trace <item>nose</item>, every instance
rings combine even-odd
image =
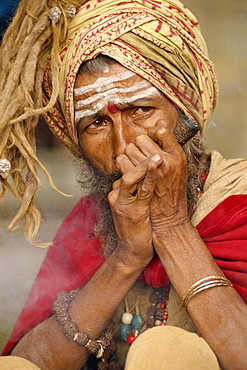
[[[133,142],[135,138],[138,134],[133,126],[128,124],[129,123],[122,121],[124,120],[118,120],[120,121],[114,123],[113,134],[112,141],[113,139],[114,159],[121,154],[123,154],[125,149],[127,145]]]

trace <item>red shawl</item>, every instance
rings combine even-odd
[[[33,286],[31,293],[21,314],[18,319],[13,332],[4,350],[3,355],[7,355],[14,346],[28,331],[51,315],[51,304],[55,300],[57,292],[64,290],[68,291],[77,287],[83,287],[105,260],[102,256],[100,240],[94,236],[94,226],[97,221],[97,210],[89,197],[84,197],[76,205],[63,223],[55,237],[53,245],[49,250]],[[235,288],[247,303],[247,195],[233,195],[226,199],[204,218],[197,227],[200,234],[218,265],[232,282]],[[145,269],[143,273],[143,277],[149,285],[156,287],[165,285],[169,280],[158,258],[156,256]]]

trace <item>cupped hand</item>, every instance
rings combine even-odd
[[[148,131],[148,137],[158,145],[162,153],[159,152],[162,157],[162,162],[158,172],[157,184],[150,205],[150,217],[153,229],[155,232],[162,228],[166,228],[173,227],[188,220],[187,199],[187,163],[185,154],[182,148],[179,144],[170,130],[162,126],[162,122],[158,122],[155,127],[154,127]],[[145,151],[146,155],[150,154],[150,149]]]
[[[152,232],[150,220],[150,212],[149,207],[152,196],[153,197],[157,179],[158,168],[163,160],[159,155],[155,154],[146,159],[136,166],[129,166],[126,162],[127,157],[123,155],[118,158],[118,163],[121,163],[120,167],[125,167],[124,173],[121,179],[117,180],[113,185],[113,190],[109,193],[108,198],[111,209],[116,230],[118,237],[118,245],[116,250],[124,259],[126,264],[136,264],[140,267],[144,268],[149,263],[153,256],[152,236]]]
[[[172,133],[170,129],[166,127],[166,122],[160,119],[146,134],[139,135],[133,143],[128,145],[125,151],[125,159],[120,158],[119,163],[120,170],[124,173],[133,166],[137,166],[151,156],[158,153],[161,157],[162,161],[157,171],[157,179],[153,195],[150,200],[150,219],[154,234],[167,228],[172,227],[182,223],[188,219],[187,204],[187,193],[186,189],[187,179],[187,175],[186,158],[184,152]]]

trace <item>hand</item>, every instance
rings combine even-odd
[[[123,173],[138,165],[148,157],[155,154],[159,154],[162,158],[162,162],[158,169],[158,174],[157,181],[153,196],[150,202],[150,218],[154,233],[158,232],[162,229],[172,227],[183,222],[184,220],[188,220],[186,188],[187,178],[186,157],[181,147],[169,129],[165,127],[165,121],[159,120],[154,127],[149,130],[147,135],[143,134],[137,137],[134,142],[126,147],[125,154],[125,158],[119,158],[118,163],[119,168]]]
[[[111,208],[114,222],[118,238],[118,244],[116,252],[121,254],[124,258],[125,262],[132,264],[137,263],[139,267],[143,268],[149,263],[153,256],[152,236],[152,232],[149,214],[149,205],[156,185],[158,168],[162,161],[160,155],[155,155],[143,161],[136,167],[132,166],[130,170],[126,170],[126,164],[124,158],[124,154],[118,158],[118,163],[121,163],[121,167],[125,168],[123,176],[113,184],[113,189],[109,194],[108,198]]]
[[[157,232],[159,229],[173,227],[186,221],[188,221],[187,198],[187,174],[186,157],[182,148],[172,134],[170,130],[162,126],[162,122],[158,122],[153,128],[148,131],[148,136],[156,143],[157,143],[161,151],[159,152],[162,157],[162,163],[159,169],[157,183],[150,205],[150,215],[153,231]],[[149,154],[149,149],[145,152]]]

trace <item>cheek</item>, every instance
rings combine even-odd
[[[80,136],[80,144],[84,155],[91,164],[95,167],[103,172],[108,173],[110,173],[114,171],[112,158],[113,158],[108,141],[106,138],[102,138],[98,139],[96,134],[94,138],[90,139],[83,137],[82,139]]]

